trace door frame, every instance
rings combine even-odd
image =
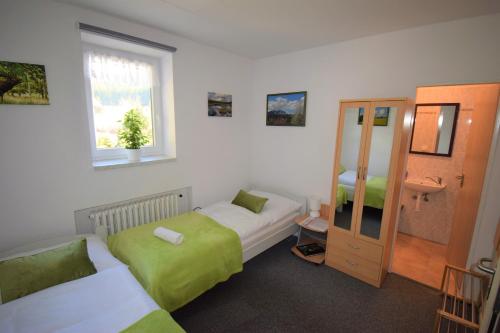
[[[487,189],[488,183],[492,181],[493,175],[492,171],[493,165],[496,155],[495,156],[496,147],[500,140],[500,92],[499,94],[497,104],[497,112],[490,144],[482,188],[475,220],[473,232],[469,246],[468,253],[468,257],[466,261],[466,267],[470,267],[472,263],[471,262],[478,239],[478,227],[481,223],[481,216],[484,212],[485,198],[485,189]],[[420,88],[441,87],[464,86],[471,86],[490,85],[495,84],[500,85],[500,82],[482,82],[480,83],[456,83],[444,84],[420,85],[415,88],[415,96],[417,91]],[[392,239],[390,259],[388,270],[389,272],[393,272],[392,268],[394,257],[395,245],[399,227],[401,209],[398,209],[394,230],[392,234]],[[407,151],[406,149],[404,168],[405,168],[405,175],[407,171],[407,165],[409,153],[409,142]],[[411,122],[411,133],[413,133],[414,119],[414,115],[412,115]],[[401,192],[400,203],[403,193],[404,187]],[[401,186],[405,186],[403,182]],[[417,102],[415,97],[415,103]]]

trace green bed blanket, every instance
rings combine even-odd
[[[120,332],[123,333],[185,333],[185,330],[180,327],[173,319],[167,311],[163,310],[157,310],[150,313],[142,318],[141,319],[124,330]]]
[[[347,204],[348,199],[348,195],[346,189],[345,191],[345,187],[339,184],[337,187],[336,202],[336,207],[338,207],[344,204]]]
[[[177,309],[186,304],[220,282],[227,280],[230,276],[242,270],[242,247],[238,234],[232,230],[223,226],[206,216],[193,212],[168,219],[125,230],[108,238],[108,245],[113,255],[129,266],[130,270],[154,300],[164,309],[170,312]],[[153,235],[154,229],[161,226],[184,234],[184,240],[182,244],[176,246],[158,238]]]
[[[367,206],[379,209],[383,209],[384,205],[386,192],[387,182],[387,177],[371,177],[366,183],[364,202],[364,206]]]

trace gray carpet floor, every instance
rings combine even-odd
[[[304,261],[291,254],[290,250],[296,239],[290,237],[246,263],[243,272],[233,276],[227,281],[218,285],[182,308],[172,313],[173,318],[189,333],[204,332],[323,332],[432,332],[436,311],[439,301],[438,292],[394,274],[388,275],[380,290],[324,265],[318,266]]]

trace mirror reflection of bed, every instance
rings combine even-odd
[[[361,221],[360,234],[375,239],[379,239],[386,191],[394,129],[394,124],[396,113],[391,107],[378,108],[374,121],[373,130],[367,135],[371,135],[371,143],[369,149],[369,157],[368,170],[357,170],[358,161],[360,157],[360,148],[363,120],[364,108],[353,107],[346,109],[342,137],[341,164],[338,176],[337,199],[337,206],[335,210],[335,226],[349,230],[352,222],[353,202],[355,202],[356,188],[356,181],[360,178],[364,178],[366,182],[365,191],[358,194],[363,202],[361,217],[354,217]]]

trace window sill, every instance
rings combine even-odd
[[[93,166],[95,170],[102,170],[120,168],[127,167],[131,167],[143,165],[158,163],[168,161],[172,161],[176,158],[164,155],[156,155],[154,156],[145,156],[141,157],[140,161],[135,162],[131,162],[126,159],[100,160],[93,162]]]

